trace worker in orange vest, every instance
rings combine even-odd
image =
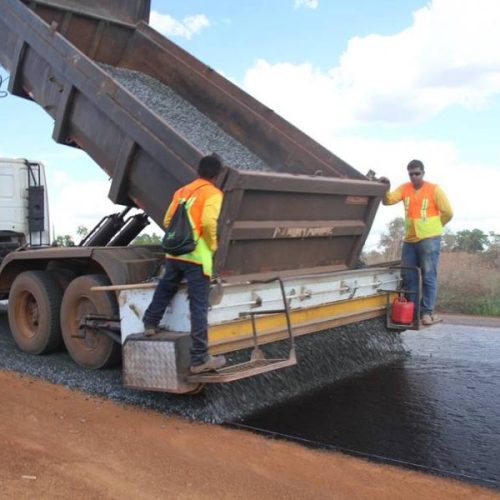
[[[402,267],[419,267],[422,274],[421,323],[425,325],[430,325],[440,320],[434,313],[437,294],[437,275],[440,252],[441,238],[445,225],[454,217],[451,205],[442,189],[436,184],[424,181],[425,172],[423,163],[419,160],[413,160],[408,163],[407,168],[410,182],[403,184],[393,191],[390,191],[390,180],[384,177],[379,179],[389,187],[382,201],[384,205],[392,205],[402,201],[405,209],[405,232],[402,253]],[[403,271],[404,288],[409,291],[416,291],[418,286],[416,273],[409,271]]]
[[[201,157],[198,166],[198,178],[176,191],[164,217],[164,227],[167,228],[181,200],[185,203],[196,242],[195,250],[181,255],[166,255],[165,271],[156,288],[151,302],[144,314],[143,320],[146,336],[153,336],[160,332],[159,324],[167,307],[176,293],[183,278],[187,280],[187,284],[191,321],[191,373],[196,374],[219,369],[226,364],[225,356],[212,356],[208,354],[208,326],[207,321],[209,302],[209,287],[212,274],[213,255],[217,248],[217,227],[223,196],[222,191],[215,186],[215,182],[222,169],[222,161],[216,154]]]

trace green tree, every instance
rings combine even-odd
[[[493,247],[497,247],[500,248],[500,234],[493,232],[495,231],[490,231],[488,237],[489,242],[488,245],[489,248]]]
[[[75,244],[71,236],[69,235],[58,235],[55,240],[56,246],[63,246],[70,247],[75,246]]]
[[[485,248],[489,245],[488,235],[479,229],[474,229],[470,230],[464,230],[456,232],[456,243],[453,251],[463,251],[469,253],[474,253],[483,252]]]
[[[76,230],[76,233],[79,237],[80,241],[80,244],[85,238],[88,235],[89,231],[87,227],[83,225],[79,225]]]
[[[134,245],[160,245],[161,243],[161,236],[160,236],[153,232],[153,234],[152,235],[148,234],[144,234],[140,235],[133,240],[132,243]]]
[[[404,218],[398,217],[389,222],[387,225],[387,231],[381,235],[379,242],[379,246],[382,250],[385,260],[391,261],[399,259],[401,255],[401,248],[404,235]]]
[[[489,241],[487,250],[484,252],[484,256],[487,262],[492,265],[496,269],[500,269],[500,234],[494,233],[496,232],[491,231],[488,237]]]
[[[446,252],[450,252],[454,250],[456,245],[457,239],[456,235],[450,230],[447,228],[445,228],[442,238],[442,251]]]
[[[377,264],[384,261],[384,258],[382,254],[376,250],[372,250],[368,251],[363,251],[361,255],[361,260],[368,265]]]
[[[76,234],[82,238],[84,238],[88,235],[89,231],[87,227],[83,225],[79,225],[76,230]]]

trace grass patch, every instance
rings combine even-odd
[[[457,253],[441,253],[439,276],[439,286],[437,308],[442,312],[494,316],[500,316],[500,264],[481,253],[471,254],[463,252]]]

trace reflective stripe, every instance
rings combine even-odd
[[[427,217],[427,209],[429,201],[428,198],[424,198],[422,201],[421,208],[421,218],[423,222],[425,222]]]
[[[410,197],[408,196],[407,195],[404,199],[405,213],[408,213],[409,209],[410,201]]]

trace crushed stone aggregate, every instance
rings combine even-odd
[[[121,368],[94,371],[81,368],[74,363],[65,351],[43,356],[34,356],[21,352],[15,344],[10,333],[6,314],[0,311],[0,368],[39,378],[93,395],[158,411],[167,415],[178,415],[190,419],[213,423],[238,422],[255,412],[272,405],[320,388],[335,382],[407,356],[399,334],[386,331],[383,320],[376,319],[336,328],[334,332],[303,336],[296,339],[298,365],[233,383],[208,385],[200,395],[178,395],[159,392],[133,390],[122,387]],[[266,353],[273,356],[285,355],[289,345],[284,341],[265,347]],[[239,352],[229,357],[231,362],[240,361],[247,353]]]
[[[237,140],[226,132],[216,123],[168,86],[148,75],[132,70],[105,65],[101,65],[114,79],[152,111],[162,118],[166,123],[188,142],[205,156],[214,152],[221,156],[225,164],[238,169],[266,171],[272,171],[271,167]]]

